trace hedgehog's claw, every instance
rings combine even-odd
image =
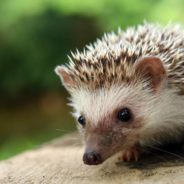
[[[120,161],[128,162],[131,161],[138,161],[140,153],[140,149],[136,147],[133,147],[127,150],[124,150],[121,155],[118,159]]]

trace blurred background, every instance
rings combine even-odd
[[[73,119],[70,114],[70,108],[66,106],[68,94],[61,85],[59,78],[55,75],[54,70],[55,66],[67,62],[67,54],[73,51],[77,48],[81,50],[84,45],[94,41],[105,32],[116,30],[120,27],[124,29],[128,26],[140,24],[145,20],[165,24],[169,22],[175,22],[184,23],[184,0],[143,0],[138,2],[137,0],[0,0],[0,99],[0,160],[5,159],[27,149],[31,149],[44,142],[63,135],[71,131],[75,130],[75,124]]]

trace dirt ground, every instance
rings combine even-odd
[[[57,139],[42,146],[35,150],[27,151],[8,160],[0,162],[0,184],[97,184],[140,184],[150,183],[165,184],[184,184],[184,159],[183,154],[166,152],[162,153],[152,153],[147,155],[143,155],[141,159],[137,162],[129,163],[117,163],[114,157],[110,159],[101,165],[97,166],[90,166],[84,165],[81,158],[82,158],[83,149],[80,143],[78,134],[74,133],[66,136],[60,139]]]

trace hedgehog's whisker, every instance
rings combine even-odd
[[[128,129],[123,129],[122,132],[123,133],[135,132],[135,130],[130,129],[126,128]]]
[[[72,143],[71,146],[78,146],[76,147],[83,145],[79,142],[74,142],[76,143]]]
[[[68,133],[70,131],[63,129],[54,129],[57,131],[65,133]]]
[[[166,153],[170,155],[175,156],[177,158],[184,160],[184,157],[183,157],[178,154],[176,154],[172,152],[170,152],[166,150],[153,146],[147,145],[147,147],[149,147],[155,150],[162,151],[160,152]]]
[[[153,152],[149,151],[148,152],[154,155],[164,161],[168,161],[167,162],[170,160],[165,158],[165,157]]]

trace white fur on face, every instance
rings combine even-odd
[[[144,121],[143,127],[139,130],[140,140],[141,145],[145,145],[161,143],[164,141],[175,140],[180,138],[182,132],[184,132],[184,96],[178,96],[173,90],[166,88],[162,89],[158,94],[152,94],[149,90],[145,89],[143,91],[143,86],[142,84],[134,86],[124,86],[112,85],[110,89],[99,89],[94,92],[89,91],[84,89],[81,89],[72,93],[72,105],[76,111],[75,116],[78,118],[80,114],[84,115],[87,121],[86,123],[90,123],[94,126],[98,126],[98,122],[111,113],[117,108],[126,107],[130,108],[136,118],[141,117]]]
[[[140,133],[140,140],[142,145],[158,144],[162,144],[164,142],[172,142],[181,140],[181,139],[184,134],[184,96],[181,96],[171,89],[170,89],[165,88],[161,93],[155,102],[156,103],[150,104],[150,105],[149,109],[145,115],[149,117],[148,121],[142,129]]]
[[[85,116],[86,120],[89,120],[89,122],[96,126],[98,125],[98,122],[118,108],[120,108],[127,107],[131,109],[136,116],[136,117],[140,117],[144,115],[144,112],[146,112],[146,107],[144,110],[145,105],[144,105],[146,100],[147,102],[149,98],[150,99],[152,95],[148,93],[148,92],[144,94],[143,91],[143,85],[137,85],[132,86],[124,85],[125,86],[112,85],[110,89],[109,89],[102,88],[92,92],[88,90],[82,89],[75,91],[72,95],[72,105],[76,111],[75,117],[76,115],[77,117],[81,114]]]

